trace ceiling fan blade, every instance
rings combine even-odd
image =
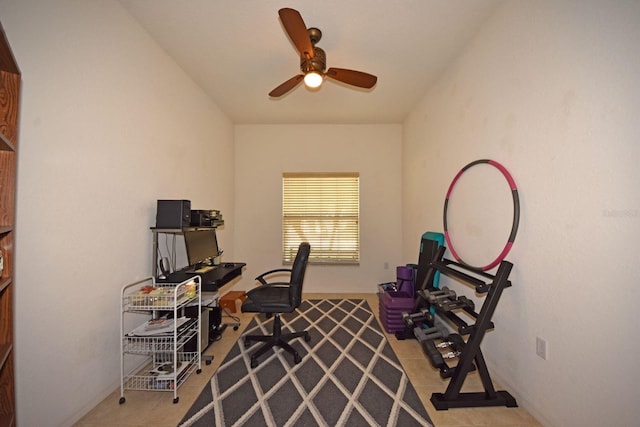
[[[269,94],[270,97],[279,97],[285,94],[294,88],[304,79],[304,75],[300,74],[295,76],[292,78],[286,81],[271,91]]]
[[[289,37],[296,47],[302,58],[313,58],[314,54],[313,48],[310,37],[303,19],[298,11],[290,8],[282,8],[278,12],[284,27]]]
[[[377,81],[377,77],[367,73],[347,69],[337,68],[329,68],[326,73],[326,76],[350,85],[368,89],[373,87]]]

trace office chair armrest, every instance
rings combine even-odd
[[[289,288],[290,286],[288,283],[276,282],[272,283],[266,283],[265,285],[257,286],[256,287],[246,291],[245,292],[246,297],[251,299],[252,295],[256,293],[260,294],[262,292],[267,288]]]
[[[278,269],[274,269],[261,274],[254,279],[258,281],[263,285],[268,285],[268,283],[264,278],[264,277],[273,273],[283,273],[283,272],[287,273],[291,273],[293,269],[282,268]]]

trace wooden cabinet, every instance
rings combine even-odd
[[[0,275],[0,426],[16,426],[14,370],[14,279],[15,204],[16,184],[16,170],[18,139],[18,116],[21,76],[2,27],[0,24],[0,253],[2,257],[2,271]]]

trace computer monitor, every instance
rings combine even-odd
[[[215,229],[211,229],[209,230],[203,230],[189,231],[184,233],[184,238],[188,261],[190,266],[205,262],[212,263],[213,258],[219,256],[219,249]]]

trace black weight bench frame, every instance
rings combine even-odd
[[[457,366],[451,368],[434,352],[436,344],[427,342],[422,345],[432,351],[425,351],[433,366],[439,369],[443,378],[451,377],[445,393],[433,393],[430,400],[437,410],[446,410],[450,408],[499,406],[518,407],[515,398],[506,391],[496,391],[494,387],[480,347],[486,331],[495,327],[491,319],[504,289],[511,286],[508,277],[513,266],[510,262],[502,260],[495,275],[444,258],[445,248],[441,246],[429,264],[428,275],[433,275],[437,272],[457,280],[466,285],[473,287],[476,293],[486,295],[483,304],[478,314],[469,307],[457,310],[445,310],[436,304],[431,305],[439,316],[456,326],[460,335],[468,336],[460,352]],[[468,373],[477,369],[484,388],[484,392],[460,392]],[[469,324],[454,311],[461,311],[475,320],[474,324]],[[425,290],[420,290],[417,297],[427,301]]]

